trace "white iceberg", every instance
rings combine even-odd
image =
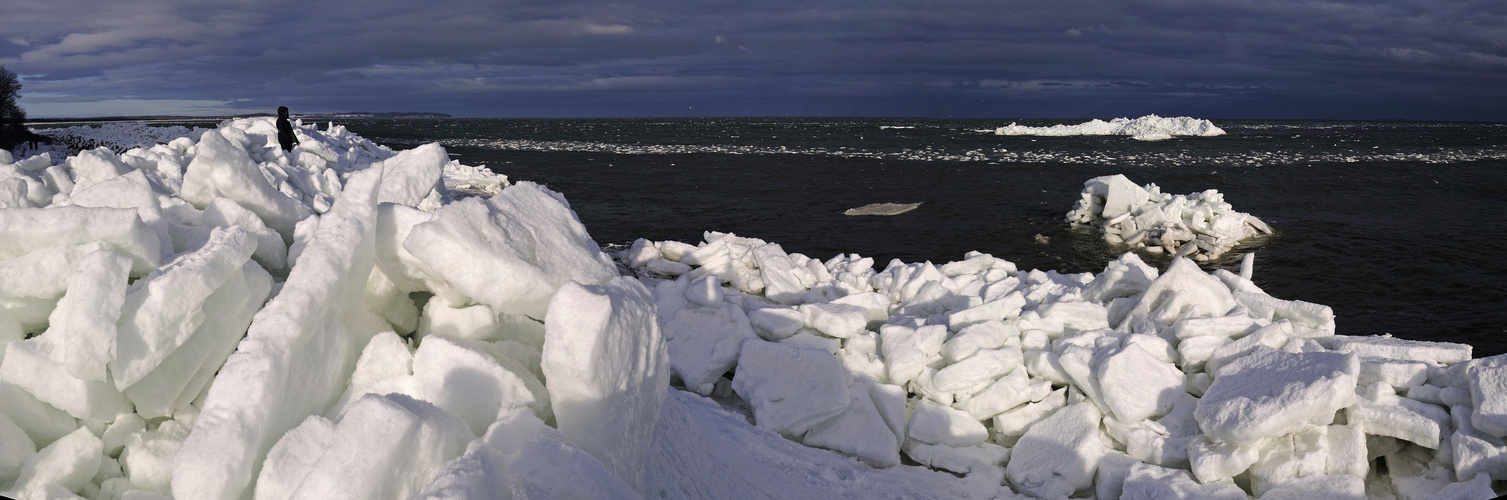
[[[994,130],[995,135],[1019,136],[1061,136],[1116,135],[1130,136],[1139,140],[1163,140],[1178,136],[1223,136],[1225,132],[1208,120],[1186,117],[1162,117],[1152,114],[1133,119],[1127,118],[1116,118],[1107,122],[1096,119],[1076,125],[1056,125],[1044,127],[1021,126],[1015,123]]]

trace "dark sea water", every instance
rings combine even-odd
[[[1123,250],[1104,243],[1096,233],[1071,230],[1063,221],[1088,178],[1119,173],[1140,184],[1155,183],[1165,192],[1183,194],[1217,188],[1236,209],[1263,218],[1279,233],[1249,246],[1256,254],[1254,281],[1274,296],[1332,305],[1340,334],[1358,335],[1390,333],[1398,337],[1471,343],[1478,357],[1507,352],[1507,124],[1388,122],[1215,121],[1228,135],[1149,142],[1105,136],[1053,137],[995,136],[992,130],[1013,120],[708,118],[704,119],[474,119],[350,121],[342,124],[367,138],[399,149],[437,140],[464,164],[484,165],[515,180],[536,181],[564,194],[599,244],[626,244],[639,237],[697,243],[706,229],[779,242],[785,249],[825,260],[841,252],[874,257],[880,268],[891,259],[945,263],[976,249],[1030,268],[1097,273]],[[918,210],[892,217],[845,217],[846,209],[879,202],[923,203]],[[1239,254],[1204,267],[1239,268]],[[1082,121],[1018,120],[1031,126]]]

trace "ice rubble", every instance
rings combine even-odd
[[[1273,298],[1240,274],[1206,271],[1182,257],[1160,271],[1128,252],[1097,275],[1020,270],[1007,261],[976,252],[944,265],[892,261],[880,270],[870,258],[844,254],[822,262],[758,239],[708,231],[700,245],[639,240],[620,257],[654,288],[667,338],[696,334],[704,346],[710,331],[739,347],[724,375],[715,381],[674,379],[689,390],[747,405],[753,424],[797,442],[842,453],[879,468],[910,462],[945,471],[1031,497],[1225,498],[1310,496],[1423,498],[1445,487],[1465,498],[1491,498],[1493,480],[1507,479],[1506,400],[1496,395],[1507,386],[1507,363],[1496,358],[1471,360],[1468,345],[1336,335],[1333,312],[1323,305]],[[705,309],[710,296],[746,311],[739,327],[685,331],[679,317],[697,312],[664,304],[684,304],[691,297]],[[705,362],[705,355],[670,350],[670,365]],[[690,264],[675,271],[651,263],[662,260]],[[851,314],[850,324],[815,312]],[[720,291],[705,292],[708,278],[723,284]]]
[[[1274,232],[1268,225],[1253,215],[1235,211],[1216,189],[1185,195],[1167,195],[1156,184],[1137,185],[1123,175],[1100,176],[1086,181],[1080,198],[1065,218],[1072,225],[1097,227],[1109,243],[1122,244],[1152,253],[1192,258],[1200,262],[1218,258],[1246,239]]]
[[[1101,135],[1127,135],[1139,140],[1163,140],[1178,136],[1222,136],[1226,132],[1207,120],[1188,117],[1162,117],[1152,114],[1133,119],[1121,117],[1106,121],[1096,119],[1076,125],[1056,125],[1045,127],[1022,126],[1015,123],[994,130],[995,135],[1062,136]]]
[[[53,165],[47,157],[0,166],[13,205],[0,211],[0,493],[18,497],[175,498],[777,497],[1298,498],[1303,497],[1488,498],[1507,471],[1507,359],[1473,359],[1468,345],[1337,335],[1329,307],[1268,296],[1243,273],[1205,272],[1185,258],[1157,270],[1128,252],[1096,275],[1029,270],[977,251],[941,266],[841,255],[821,262],[760,240],[710,231],[699,244],[641,240],[612,259],[599,250],[560,194],[452,162],[437,144],[394,153],[340,129],[300,127],[304,145],[290,154],[276,148],[270,120],[250,119],[120,155],[96,149]],[[484,196],[456,199],[462,184]]]

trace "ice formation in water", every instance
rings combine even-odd
[[[1071,224],[1097,227],[1109,243],[1125,245],[1152,253],[1194,258],[1199,261],[1216,259],[1246,239],[1274,231],[1254,215],[1235,211],[1217,190],[1212,189],[1187,195],[1167,195],[1156,184],[1138,185],[1119,174],[1094,178],[1085,182],[1080,199],[1065,218]]]
[[[1107,122],[1096,119],[1076,125],[1056,125],[1044,127],[1021,126],[1015,123],[994,130],[995,135],[1062,136],[1101,135],[1126,135],[1138,140],[1163,140],[1178,136],[1215,136],[1224,135],[1225,131],[1216,126],[1211,121],[1187,117],[1162,117],[1155,115],[1147,115],[1135,119],[1123,118],[1116,118]]]
[[[914,210],[922,204],[920,201],[916,203],[876,203],[849,209],[844,212],[844,215],[855,216],[871,215],[886,216],[900,215]]]
[[[1507,362],[1472,358],[1470,345],[1335,335],[1334,312],[1322,305],[1270,297],[1242,274],[1203,271],[1184,258],[1159,271],[1127,253],[1096,275],[1020,269],[1006,260],[975,252],[948,264],[892,262],[881,269],[857,254],[818,261],[757,239],[709,231],[700,244],[641,240],[612,258],[601,251],[559,193],[453,162],[437,144],[393,152],[335,127],[300,127],[302,147],[289,154],[276,147],[271,119],[248,119],[124,154],[91,149],[54,165],[49,157],[0,161],[0,466],[0,494],[22,498],[542,498],[874,498],[1098,497],[1103,498],[1491,497],[1493,480],[1507,478]]]

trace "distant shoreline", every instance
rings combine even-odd
[[[173,123],[196,122],[215,123],[230,119],[276,116],[270,113],[255,113],[251,114],[220,116],[165,116],[161,115],[139,116],[75,117],[61,117],[28,119],[25,123],[30,125],[86,124],[93,123],[128,122]],[[339,112],[329,113],[293,114],[291,118],[310,120],[343,119],[420,119],[431,118],[435,119],[452,118],[454,116],[445,113],[423,112]]]

